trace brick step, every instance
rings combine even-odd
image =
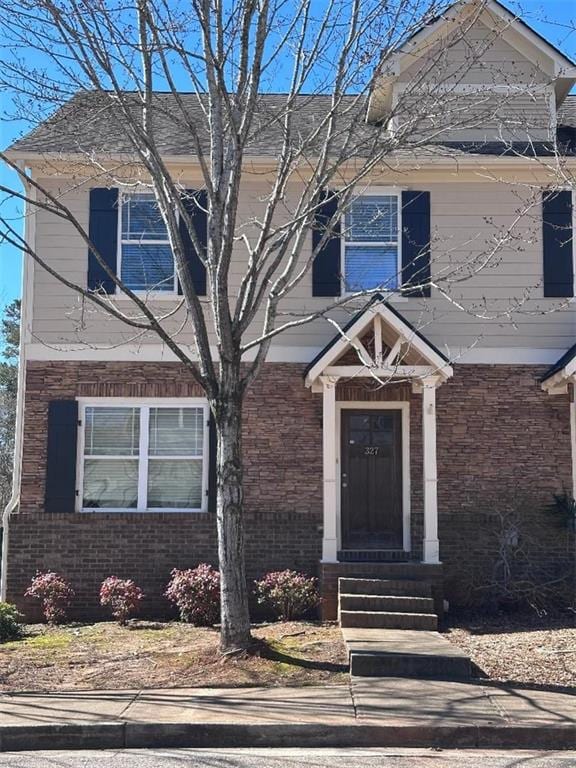
[[[378,677],[403,677],[425,679],[464,680],[471,678],[471,663],[469,658],[464,656],[460,657],[436,655],[423,655],[396,653],[361,653],[351,652],[350,657],[350,673],[355,676]]]
[[[438,618],[435,614],[376,611],[340,611],[340,627],[379,628],[425,630],[437,630]]]
[[[434,614],[434,600],[429,597],[403,596],[389,595],[376,595],[344,594],[340,593],[339,598],[339,606],[341,611],[396,612],[430,614]]]
[[[429,582],[410,579],[373,579],[340,577],[338,581],[339,593],[350,595],[354,594],[380,596],[432,597],[432,587]]]

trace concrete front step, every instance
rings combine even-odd
[[[390,596],[423,597],[429,598],[432,597],[432,586],[429,582],[410,579],[378,579],[348,578],[340,577],[338,581],[339,594],[355,595]]]
[[[343,628],[342,630],[349,656],[352,677],[360,676],[369,677],[399,677],[428,679],[461,680],[469,679],[471,675],[471,659],[459,648],[453,645],[436,631],[420,631],[360,628]]]
[[[438,618],[435,614],[380,611],[352,611],[340,610],[340,624],[342,628],[379,628],[425,630],[436,630],[438,625]]]
[[[383,596],[377,595],[343,594],[339,594],[340,611],[398,612],[430,614],[434,613],[434,602],[432,598],[388,595]]]

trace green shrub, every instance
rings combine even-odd
[[[264,605],[274,613],[279,620],[290,621],[301,617],[320,604],[320,599],[318,593],[316,579],[290,570],[285,571],[268,573],[263,579],[255,582],[255,594],[259,604]]]
[[[22,636],[23,632],[22,621],[23,616],[19,613],[14,605],[4,602],[0,602],[0,642],[4,642],[17,639]]]

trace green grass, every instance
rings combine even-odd
[[[40,650],[60,650],[68,647],[72,644],[73,636],[65,630],[60,630],[56,629],[31,637],[25,638],[23,642],[27,647]]]

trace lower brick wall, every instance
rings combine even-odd
[[[556,524],[547,509],[554,491],[570,488],[571,474],[569,408],[567,396],[548,396],[538,386],[542,369],[536,366],[456,366],[453,378],[438,390],[438,471],[439,531],[445,595],[455,604],[476,603],[482,594],[476,587],[493,570],[498,546],[498,514],[519,519],[520,546],[539,573],[548,574],[551,581],[573,573],[573,536]],[[43,509],[47,410],[49,400],[88,396],[184,397],[201,394],[188,373],[178,363],[58,363],[30,362],[27,369],[25,433],[20,512],[11,518],[9,539],[8,598],[30,614],[36,608],[21,597],[36,569],[56,569],[70,579],[78,593],[78,616],[98,614],[97,595],[100,582],[111,573],[133,578],[145,589],[150,612],[165,612],[168,606],[161,596],[172,567],[190,567],[202,561],[216,562],[215,520],[211,514],[161,513],[46,514]],[[268,364],[246,398],[244,436],[247,570],[250,581],[269,570],[290,567],[320,576],[322,519],[322,397],[304,388],[301,364]],[[411,422],[412,533],[414,558],[420,557],[422,529],[422,487],[421,396],[404,387],[376,389],[350,385],[338,388],[338,398],[349,400],[409,399]],[[327,598],[333,602],[333,583]]]

